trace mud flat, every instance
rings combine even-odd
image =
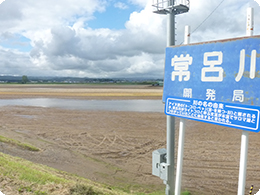
[[[63,109],[19,106],[6,106],[0,108],[0,135],[33,145],[41,149],[39,152],[28,151],[8,144],[0,143],[1,152],[24,158],[35,162],[40,163],[88,178],[95,181],[119,186],[133,190],[142,188],[147,191],[151,191],[165,188],[161,180],[151,175],[152,151],[166,146],[166,116],[162,113],[156,113],[100,111],[67,110]],[[183,170],[183,189],[189,190],[193,194],[217,194],[236,194],[237,188],[239,168],[240,142],[242,131],[240,130],[187,120]],[[2,98],[37,97],[39,92],[41,97],[58,97],[57,93],[68,93],[69,98],[75,98],[80,96],[73,95],[73,90],[79,93],[84,93],[84,98],[93,99],[100,98],[127,99],[126,95],[120,96],[120,92],[132,94],[131,90],[140,95],[130,96],[130,98],[141,99],[161,99],[160,95],[149,96],[149,93],[157,94],[162,93],[162,88],[153,88],[148,86],[122,88],[93,88],[96,94],[103,90],[107,93],[114,93],[113,96],[87,96],[86,88],[57,86],[51,87],[20,86],[4,87],[0,86],[0,94]],[[250,133],[249,141],[249,149],[246,193],[253,183],[255,194],[260,187],[260,134]],[[178,135],[178,118],[176,124],[176,147]]]
[[[161,87],[155,87],[147,85],[109,85],[93,84],[71,85],[61,85],[63,84],[57,85],[53,84],[45,85],[30,84],[26,85],[12,85],[2,84],[0,87],[0,98],[4,99],[9,98],[9,99],[13,98],[40,97],[47,97],[66,98],[89,99],[137,99],[135,98],[142,99],[161,99],[163,88]]]

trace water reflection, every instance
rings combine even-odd
[[[161,100],[81,100],[65,99],[43,98],[34,98],[30,99],[0,99],[0,106],[16,105],[19,106],[26,106],[49,107],[53,107],[66,109],[81,110],[95,110],[118,111],[125,111],[148,112],[163,112],[164,108],[164,105]]]

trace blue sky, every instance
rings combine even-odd
[[[113,3],[109,3],[109,4],[104,12],[95,12],[93,16],[95,18],[94,19],[88,22],[88,27],[95,29],[102,28],[117,29],[115,30],[125,29],[125,22],[129,20],[130,14],[136,11],[140,11],[141,9],[140,7],[129,3],[124,3],[120,2],[120,4]]]
[[[21,35],[18,34],[11,37],[7,38],[2,38],[0,42],[0,45],[5,48],[14,49],[18,50],[22,52],[27,52],[31,51],[32,47],[30,44],[30,39],[27,38]]]
[[[164,59],[166,43],[167,16],[153,13],[152,0],[94,0],[39,0],[35,1],[29,0],[18,1],[14,0],[0,0],[0,75],[56,76],[97,77],[115,77],[119,78],[134,77],[142,77],[163,78],[164,70]],[[245,36],[246,10],[250,5],[255,11],[255,25],[254,34],[260,34],[260,6],[253,0],[225,0],[213,14],[211,14],[222,0],[190,0],[190,12],[176,16],[176,44],[182,43],[185,25],[191,25],[191,43]],[[208,19],[203,23],[202,22],[210,15]]]

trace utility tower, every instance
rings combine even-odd
[[[163,180],[166,185],[166,195],[173,195],[175,186],[174,187],[175,181],[174,166],[175,158],[174,160],[175,152],[175,118],[171,116],[167,116],[167,150],[163,149],[159,149],[153,152],[153,174],[159,177]],[[176,15],[188,12],[190,4],[189,0],[153,0],[153,6],[157,9],[153,12],[159,14],[164,14],[168,16],[167,35],[167,47],[175,45],[175,15]]]

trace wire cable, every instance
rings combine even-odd
[[[202,26],[203,23],[205,23],[206,20],[217,10],[224,1],[225,0],[222,0],[214,10],[203,20],[203,22],[202,22],[198,25],[199,26],[195,28],[192,32],[193,33],[201,26]]]
[[[196,30],[202,26],[202,24],[204,24],[208,19],[220,6],[224,1],[225,0],[222,0],[214,9],[200,24],[189,34],[193,34]],[[182,42],[180,45],[181,45],[184,43]]]

